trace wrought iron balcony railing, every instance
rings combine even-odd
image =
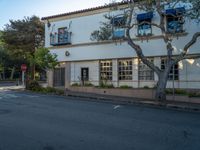
[[[54,46],[65,45],[71,44],[71,32],[67,32],[63,33],[56,33],[52,34],[51,32],[50,36],[50,45]]]

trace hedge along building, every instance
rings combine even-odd
[[[117,87],[127,85],[135,88],[147,86],[150,87],[154,87],[158,79],[157,75],[139,60],[134,50],[128,45],[127,41],[119,40],[93,41],[91,39],[91,33],[96,30],[101,26],[101,22],[108,22],[104,15],[117,16],[112,19],[113,29],[113,39],[119,39],[125,35],[125,29],[118,26],[118,22],[123,23],[123,18],[119,15],[123,13],[123,8],[127,7],[127,3],[117,3],[117,9],[113,10],[112,11],[113,5],[107,5],[83,10],[41,18],[45,23],[45,47],[49,48],[51,52],[57,54],[60,65],[55,69],[48,72],[48,82],[49,86],[60,86],[68,88],[75,83],[81,84],[88,83],[98,86],[103,81],[107,84],[111,84]],[[145,56],[149,58],[153,63],[162,69],[165,67],[166,59],[166,46],[162,38],[162,34],[156,27],[144,24],[135,28],[131,33],[132,38],[140,44],[143,50]],[[200,89],[200,59],[190,59],[181,61],[172,68],[170,72],[167,87]],[[173,40],[174,49],[173,54],[176,55],[180,53],[185,43],[187,43],[192,37],[195,32],[199,31],[199,26],[194,22],[185,18],[185,22],[176,26],[176,30],[178,37]],[[169,32],[174,29],[174,24],[177,25],[177,20],[170,14],[179,11],[183,14],[188,5],[177,4],[176,8],[166,8],[163,13],[169,13],[165,19],[166,27]],[[136,7],[136,12],[133,17],[133,21],[138,22],[145,20],[153,22],[159,22],[159,15],[155,13],[148,13],[139,11]],[[200,55],[200,48],[195,44],[189,49],[189,55]],[[148,40],[143,40],[144,35],[148,35]]]

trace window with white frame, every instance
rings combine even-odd
[[[139,59],[138,68],[138,79],[141,80],[154,80],[154,73],[152,69],[150,68],[140,60]],[[147,59],[153,63],[154,62],[153,59]]]
[[[132,80],[132,60],[130,59],[126,60],[119,60],[118,63],[118,74],[119,72],[118,76],[119,80]]]
[[[176,64],[175,65],[171,67],[170,72],[168,76],[168,80],[173,80],[173,79],[175,80],[179,80],[179,68],[178,63]],[[161,61],[161,70],[164,70],[167,63],[167,59],[166,58],[162,58]]]
[[[100,79],[103,80],[110,80],[111,82],[112,78],[112,60],[104,60],[100,61]]]

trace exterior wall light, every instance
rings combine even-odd
[[[70,54],[67,50],[65,53],[65,56],[69,56]]]

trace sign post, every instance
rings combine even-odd
[[[22,85],[25,86],[25,73],[27,68],[26,64],[22,64],[21,66],[22,76]]]

